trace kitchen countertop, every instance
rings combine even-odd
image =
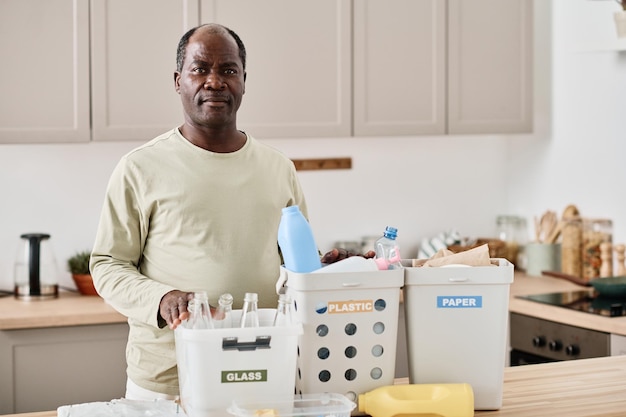
[[[84,296],[76,293],[61,291],[58,298],[50,300],[28,301],[18,300],[11,296],[0,298],[0,330],[7,330],[84,325],[119,323],[125,323],[127,319],[111,307],[100,296]]]
[[[69,292],[61,292],[59,298],[53,300],[37,301],[21,301],[9,296],[0,298],[0,330],[97,324],[126,322],[126,318],[103,301],[99,296],[82,296],[78,294]],[[565,280],[549,277],[531,277],[516,271],[514,282],[511,286],[511,295],[509,305],[509,311],[581,327],[626,336],[626,316],[610,318],[543,304],[517,298],[516,295],[534,294],[578,290],[583,288]]]
[[[475,417],[528,417],[551,416],[584,417],[614,417],[626,415],[626,356],[607,357],[556,362],[536,365],[529,365],[505,368],[504,374],[503,405],[500,410],[475,412]]]
[[[504,396],[503,407],[496,411],[476,411],[475,416],[512,417],[530,417],[546,415],[566,415],[570,417],[613,417],[626,415],[626,355],[506,368],[504,372]],[[84,296],[62,291],[58,299],[42,301],[19,301],[12,297],[0,298],[0,330],[82,325],[126,322],[126,318],[117,312],[98,296]],[[514,283],[511,287],[510,311],[581,327],[589,328],[615,334],[626,335],[626,317],[611,318],[598,316],[516,298],[517,295],[578,290],[582,288],[565,280],[548,277],[530,277],[516,271]],[[18,414],[22,417],[56,417],[56,411]],[[399,383],[408,381],[400,379]]]
[[[624,416],[626,412],[626,356],[608,357],[549,363],[505,368],[504,375],[503,405],[500,410],[490,411],[475,411],[475,417],[528,417],[551,416],[584,417],[611,417]],[[13,417],[57,417],[56,411],[34,413],[14,414]],[[407,378],[398,379],[397,383],[408,383]]]

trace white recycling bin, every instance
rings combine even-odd
[[[493,258],[491,266],[405,267],[404,299],[410,383],[470,383],[475,393],[475,410],[498,410],[502,404],[504,366],[506,361],[509,291],[514,275],[513,265],[505,259]]]

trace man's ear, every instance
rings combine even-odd
[[[173,75],[174,76],[174,80],[175,88],[176,92],[180,94],[180,83],[179,85],[180,73],[177,71],[175,71]]]

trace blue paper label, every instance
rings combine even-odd
[[[437,296],[437,308],[482,308],[482,296]]]

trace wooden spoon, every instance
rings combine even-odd
[[[548,244],[554,244],[558,238],[562,230],[564,225],[564,221],[559,221],[556,225],[552,230],[550,234],[546,237],[544,242]]]
[[[554,230],[557,226],[558,220],[555,212],[548,210],[541,217],[541,218],[538,222],[535,217],[536,236],[538,243],[547,243],[548,236],[551,236]]]
[[[580,213],[576,206],[569,204],[565,209],[562,216],[562,220],[558,221],[558,222],[552,231],[545,240],[545,243],[551,244],[555,243],[563,229],[565,221],[573,219],[580,217]]]

